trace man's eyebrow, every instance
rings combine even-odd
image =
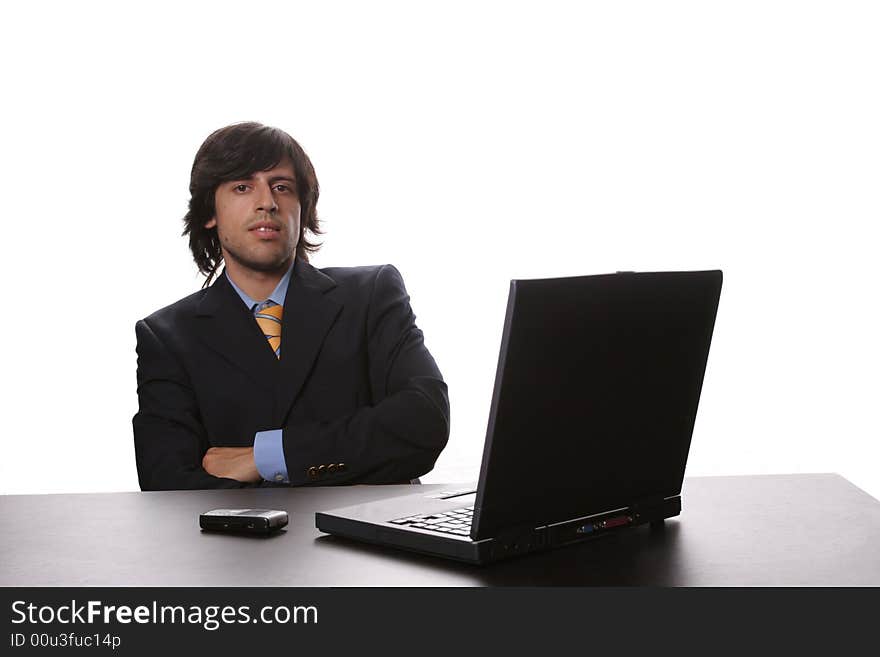
[[[294,177],[282,175],[278,176],[274,176],[270,178],[270,182],[283,181],[287,181],[293,183],[297,182]],[[249,181],[254,179],[256,174],[251,174],[249,175],[243,176],[230,180],[229,182]]]

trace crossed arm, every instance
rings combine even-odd
[[[312,483],[306,472],[316,463],[346,463],[346,468],[321,483],[389,483],[418,477],[431,469],[449,436],[449,408],[447,388],[433,359],[424,345],[422,333],[417,327],[399,271],[387,265],[377,272],[366,323],[370,386],[375,403],[335,419],[283,426],[283,447],[291,485]],[[185,370],[152,327],[142,321],[137,324],[139,410],[133,419],[139,479],[143,490],[241,487],[259,485],[263,481],[254,461],[253,447],[212,447],[202,423],[196,396]]]
[[[202,459],[202,467],[211,476],[230,479],[245,483],[259,483],[262,478],[255,464],[253,447],[211,447],[207,451]]]

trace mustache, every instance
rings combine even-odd
[[[247,230],[251,230],[260,227],[268,227],[280,231],[282,227],[281,223],[278,221],[266,216],[260,216],[248,221]]]

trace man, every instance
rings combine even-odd
[[[297,142],[283,131],[255,123],[240,123],[211,133],[196,155],[191,174],[189,211],[184,220],[194,259],[206,279],[204,288],[136,323],[139,409],[133,419],[135,447],[140,486],[144,490],[316,484],[400,483],[430,471],[449,436],[449,406],[446,386],[417,326],[400,273],[392,266],[314,269],[307,257],[319,247],[306,239],[306,232],[321,234],[315,210],[319,191],[312,163]]]

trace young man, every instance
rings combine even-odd
[[[196,155],[191,174],[189,211],[184,219],[193,257],[206,280],[204,289],[136,322],[139,410],[133,419],[135,447],[140,485],[143,490],[315,484],[400,483],[430,471],[449,437],[448,390],[417,326],[400,273],[392,265],[315,269],[307,257],[319,247],[306,239],[306,232],[321,234],[315,210],[319,191],[312,163],[297,142],[281,130],[254,123],[240,123],[220,129],[208,137]]]

